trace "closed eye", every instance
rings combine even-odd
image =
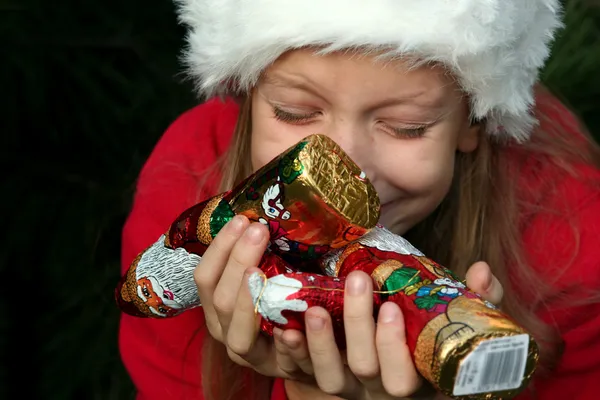
[[[293,113],[282,109],[274,105],[272,105],[274,117],[278,120],[284,122],[298,125],[302,125],[311,122],[312,119],[321,113],[317,111],[309,113]]]
[[[420,125],[412,127],[394,127],[389,125],[385,123],[381,123],[382,129],[387,133],[393,137],[401,139],[409,139],[422,137],[427,131],[429,127],[428,125]]]

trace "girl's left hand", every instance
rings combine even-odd
[[[331,320],[328,313],[317,306],[306,311],[306,338],[298,331],[275,331],[275,346],[282,359],[292,360],[303,371],[310,376],[314,376],[316,385],[325,393],[351,400],[401,399],[415,395],[424,384],[413,363],[411,355],[406,343],[405,324],[402,312],[396,304],[389,302],[382,304],[376,324],[373,318],[372,291],[372,279],[364,272],[353,272],[348,276],[344,304],[344,320],[347,348],[345,357],[338,349],[334,339]],[[492,303],[499,304],[503,293],[502,286],[494,276],[486,263],[480,262],[473,265],[467,273],[467,286]],[[428,398],[442,399],[446,397],[432,393]]]

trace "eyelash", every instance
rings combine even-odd
[[[272,106],[274,116],[277,120],[288,123],[298,125],[304,125],[311,122],[310,120],[319,114],[319,112],[314,112],[307,114],[297,114],[282,110],[282,109],[276,106]],[[409,129],[401,128],[393,128],[386,124],[386,129],[387,133],[396,138],[415,138],[422,137],[429,127],[424,125]]]
[[[429,126],[420,126],[413,128],[408,129],[404,128],[393,128],[388,126],[387,129],[391,130],[391,135],[398,138],[418,138],[423,136],[427,130]]]
[[[298,125],[302,125],[310,122],[310,119],[313,118],[319,114],[319,112],[314,112],[307,114],[298,114],[287,112],[276,106],[272,106],[274,115],[276,119],[283,122],[290,123]]]

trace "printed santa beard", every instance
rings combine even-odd
[[[162,235],[159,240],[146,250],[140,258],[135,269],[135,277],[136,283],[129,286],[136,287],[136,295],[143,303],[146,312],[159,317],[175,316],[184,310],[200,306],[200,301],[195,283],[193,279],[193,272],[202,258],[198,255],[190,253],[182,248],[172,249],[164,246],[165,235]]]

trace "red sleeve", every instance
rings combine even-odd
[[[528,220],[524,232],[524,239],[531,265],[542,273],[543,279],[553,284],[558,295],[548,301],[545,310],[538,315],[547,323],[557,328],[564,345],[563,354],[556,369],[547,377],[541,376],[534,380],[535,398],[528,393],[518,397],[519,400],[532,399],[556,399],[585,400],[597,398],[600,379],[600,170],[587,166],[576,166],[576,176],[559,171],[554,167],[548,166],[537,171],[536,182],[546,179],[555,183],[545,190],[539,202],[546,208],[555,212],[540,212]],[[554,111],[559,112],[552,120],[570,130],[576,129],[576,121],[567,109],[554,103]]]
[[[599,296],[600,292],[600,213],[600,191],[591,198],[588,198],[568,224],[563,216],[541,218],[533,221],[527,232],[526,243],[538,242],[533,247],[532,255],[539,265],[547,268],[550,279],[557,277],[557,289],[563,293],[564,298],[556,300],[547,305],[551,308],[540,315],[545,322],[555,326],[560,334],[564,344],[564,352],[557,367],[550,376],[541,377],[534,382],[539,399],[557,399],[584,400],[596,398],[600,379],[600,302],[589,302],[583,305],[567,306],[568,302],[584,301],[584,296]]]
[[[132,209],[122,232],[122,274],[137,254],[156,241],[182,211],[199,201],[215,194],[217,176],[209,177],[202,188],[203,176],[227,147],[237,119],[238,107],[233,103],[214,99],[194,108],[180,116],[168,129],[158,142],[143,168],[138,180]],[[138,400],[193,399],[202,399],[201,390],[200,354],[204,322],[202,309],[198,308],[187,312],[175,318],[163,320],[139,318],[122,315],[120,324],[119,341],[122,360],[138,392]]]

